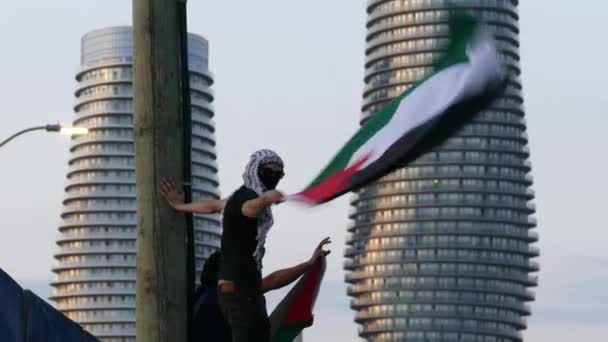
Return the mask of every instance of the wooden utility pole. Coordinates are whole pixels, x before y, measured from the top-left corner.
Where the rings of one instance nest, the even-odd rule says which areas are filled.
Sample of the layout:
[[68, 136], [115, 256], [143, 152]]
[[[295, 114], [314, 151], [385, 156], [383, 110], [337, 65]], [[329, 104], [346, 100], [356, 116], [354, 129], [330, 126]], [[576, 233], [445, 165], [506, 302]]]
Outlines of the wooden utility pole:
[[187, 229], [185, 216], [174, 213], [158, 194], [161, 179], [166, 177], [181, 181], [184, 174], [184, 152], [183, 147], [184, 127], [182, 102], [180, 98], [182, 82], [182, 41], [180, 37], [180, 20], [178, 0], [133, 0], [134, 52], [134, 129], [137, 195], [138, 231], [136, 322], [137, 340], [144, 342], [187, 342], [188, 283], [187, 278]]

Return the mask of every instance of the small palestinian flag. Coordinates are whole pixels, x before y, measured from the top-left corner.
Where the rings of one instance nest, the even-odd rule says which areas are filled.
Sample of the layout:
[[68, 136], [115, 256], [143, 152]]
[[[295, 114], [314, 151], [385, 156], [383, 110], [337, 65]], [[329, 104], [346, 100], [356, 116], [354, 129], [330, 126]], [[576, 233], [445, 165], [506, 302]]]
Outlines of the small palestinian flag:
[[487, 107], [497, 96], [501, 95], [507, 83], [507, 73], [502, 63], [492, 35], [486, 26], [482, 25], [473, 17], [463, 14], [453, 14], [449, 19], [450, 38], [444, 53], [436, 62], [432, 72], [374, 114], [343, 147], [320, 175], [303, 191], [290, 197], [311, 204], [322, 203], [371, 183], [394, 170], [405, 165], [444, 141], [452, 135], [476, 114]]
[[290, 342], [302, 332], [304, 328], [311, 326], [313, 321], [313, 316], [312, 312], [326, 268], [326, 263], [325, 258], [320, 258], [313, 268], [304, 275], [277, 306], [270, 316], [272, 342]]

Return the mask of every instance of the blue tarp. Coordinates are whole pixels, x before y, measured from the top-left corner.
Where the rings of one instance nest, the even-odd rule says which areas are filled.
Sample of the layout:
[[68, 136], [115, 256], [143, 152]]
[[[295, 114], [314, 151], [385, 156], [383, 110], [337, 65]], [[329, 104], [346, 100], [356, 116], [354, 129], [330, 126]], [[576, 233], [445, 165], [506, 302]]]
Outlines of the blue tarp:
[[27, 290], [23, 290], [13, 279], [0, 269], [0, 342], [98, 342], [100, 341], [82, 329], [80, 325], [72, 321], [36, 295]]
[[29, 307], [27, 317], [27, 342], [59, 342], [70, 341], [79, 342], [84, 341], [84, 331], [78, 324], [70, 320], [64, 315], [52, 307], [43, 300], [31, 292], [26, 291], [26, 296], [29, 296]]
[[23, 290], [10, 276], [0, 269], [0, 341], [23, 341], [23, 333], [24, 329], [23, 322]]
[[85, 331], [84, 332], [84, 342], [101, 342], [98, 339], [89, 333]]

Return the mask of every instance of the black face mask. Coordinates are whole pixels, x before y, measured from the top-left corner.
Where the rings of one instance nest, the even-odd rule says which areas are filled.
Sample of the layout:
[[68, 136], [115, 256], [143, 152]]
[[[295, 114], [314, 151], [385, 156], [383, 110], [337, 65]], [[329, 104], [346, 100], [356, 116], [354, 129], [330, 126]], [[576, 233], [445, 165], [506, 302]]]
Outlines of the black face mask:
[[284, 175], [283, 171], [275, 171], [268, 168], [260, 168], [258, 174], [260, 180], [263, 186], [268, 190], [274, 190]]

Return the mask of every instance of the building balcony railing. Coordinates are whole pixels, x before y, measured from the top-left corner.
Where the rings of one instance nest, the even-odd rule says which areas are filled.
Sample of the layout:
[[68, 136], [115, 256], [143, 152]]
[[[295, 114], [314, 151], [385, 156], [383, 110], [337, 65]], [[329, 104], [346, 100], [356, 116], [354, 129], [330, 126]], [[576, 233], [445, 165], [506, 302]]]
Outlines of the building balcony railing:
[[539, 256], [539, 248], [535, 246], [498, 246], [490, 244], [478, 243], [479, 244], [456, 242], [406, 242], [401, 243], [389, 243], [375, 244], [367, 243], [364, 248], [347, 247], [344, 252], [344, 257], [349, 257], [375, 251], [424, 249], [435, 249], [433, 250], [446, 249], [472, 250], [489, 251], [498, 251], [523, 254], [532, 257]]
[[367, 321], [385, 318], [400, 318], [405, 317], [412, 318], [427, 318], [431, 317], [436, 318], [464, 320], [473, 320], [495, 322], [512, 324], [519, 329], [525, 329], [527, 325], [526, 319], [516, 314], [510, 315], [496, 315], [481, 313], [475, 313], [463, 314], [455, 312], [450, 313], [438, 312], [437, 311], [433, 312], [417, 313], [409, 312], [387, 311], [382, 311], [378, 312], [358, 312], [355, 317], [355, 321], [359, 323], [366, 323]]
[[50, 300], [65, 298], [73, 297], [92, 296], [102, 296], [106, 295], [119, 296], [125, 295], [126, 296], [135, 296], [136, 292], [135, 288], [125, 288], [116, 287], [112, 288], [91, 288], [81, 289], [65, 290], [61, 289], [61, 290], [56, 289], [51, 292]]
[[135, 260], [130, 261], [112, 260], [106, 260], [102, 261], [58, 261], [53, 263], [53, 271], [89, 268], [135, 268], [136, 264]]
[[[379, 5], [390, 1], [388, 0], [367, 0], [368, 22], [372, 22], [381, 16], [398, 11], [407, 11], [409, 12], [435, 10], [446, 10], [445, 0], [429, 0], [410, 2], [395, 3], [396, 7], [385, 10], [374, 8]], [[518, 13], [517, 8], [510, 3], [500, 0], [462, 0], [452, 4], [457, 4], [459, 8], [466, 9], [468, 6], [476, 9], [482, 9], [493, 10], [508, 13], [511, 17], [516, 18], [518, 17]]]
[[455, 325], [432, 325], [411, 323], [409, 324], [376, 324], [365, 325], [359, 328], [359, 332], [361, 336], [365, 337], [370, 334], [381, 332], [394, 331], [424, 331], [435, 332], [439, 331], [448, 332], [455, 332], [475, 334], [481, 334], [500, 337], [506, 337], [520, 341], [523, 339], [523, 335], [514, 328], [510, 329], [496, 328], [485, 328], [481, 327], [471, 328], [467, 328]]
[[521, 315], [528, 316], [531, 312], [531, 308], [529, 305], [519, 301], [515, 302], [489, 300], [448, 298], [438, 298], [432, 299], [424, 298], [405, 298], [401, 297], [391, 298], [378, 298], [374, 299], [366, 297], [355, 297], [350, 302], [351, 308], [357, 310], [375, 305], [386, 305], [409, 304], [434, 304], [451, 305], [466, 306], [489, 307], [501, 309], [502, 308], [510, 309], [520, 313]]
[[358, 260], [344, 260], [344, 268], [347, 270], [353, 270], [359, 267], [367, 265], [396, 264], [395, 263], [401, 264], [405, 262], [434, 263], [456, 263], [463, 262], [475, 264], [495, 265], [516, 267], [530, 271], [539, 271], [539, 264], [535, 261], [524, 259], [507, 259], [498, 257], [486, 256], [482, 257], [450, 256], [383, 256], [366, 258], [362, 258]]
[[465, 271], [460, 270], [456, 271], [447, 271], [443, 270], [431, 271], [390, 270], [376, 271], [355, 271], [345, 274], [345, 281], [351, 284], [355, 284], [360, 281], [367, 279], [398, 277], [408, 276], [423, 277], [437, 276], [446, 277], [457, 277], [476, 278], [490, 280], [505, 280], [520, 284], [524, 286], [530, 287], [538, 285], [538, 277], [534, 276], [529, 276], [521, 273], [511, 272], [487, 272]]
[[[439, 235], [476, 236], [503, 237], [512, 238], [530, 242], [537, 241], [539, 236], [537, 232], [531, 231], [526, 228], [518, 228], [514, 229], [502, 228], [476, 227], [475, 228], [465, 227], [457, 227], [455, 222], [451, 227], [404, 227], [369, 231], [366, 233], [350, 235], [346, 240], [346, 244], [350, 245], [367, 241], [372, 238], [403, 236], [412, 236], [423, 235], [434, 236]], [[351, 221], [348, 226], [348, 230], [353, 231], [356, 227], [360, 227], [355, 221]]]
[[133, 240], [137, 238], [137, 234], [134, 228], [132, 231], [126, 232], [102, 232], [72, 231], [61, 233], [57, 238], [57, 243], [62, 243], [75, 241], [104, 240]]

